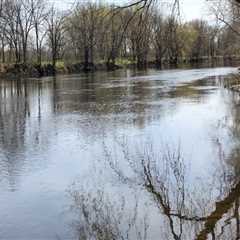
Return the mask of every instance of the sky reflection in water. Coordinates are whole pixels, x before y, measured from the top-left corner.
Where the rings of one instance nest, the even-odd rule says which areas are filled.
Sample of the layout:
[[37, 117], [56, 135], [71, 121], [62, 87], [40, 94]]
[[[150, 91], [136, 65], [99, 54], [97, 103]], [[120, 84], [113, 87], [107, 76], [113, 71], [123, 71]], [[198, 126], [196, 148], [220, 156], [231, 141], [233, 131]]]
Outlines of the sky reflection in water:
[[[237, 71], [233, 68], [216, 68], [214, 69], [179, 70], [136, 72], [123, 70], [112, 73], [100, 73], [84, 75], [60, 76], [56, 79], [50, 78], [15, 81], [0, 80], [0, 181], [1, 189], [0, 206], [1, 210], [0, 235], [5, 239], [57, 239], [58, 235], [62, 239], [75, 238], [74, 234], [87, 233], [88, 229], [84, 229], [84, 219], [78, 209], [84, 206], [93, 215], [94, 199], [101, 204], [99, 223], [106, 235], [113, 227], [116, 235], [128, 233], [127, 225], [130, 220], [134, 226], [129, 231], [130, 239], [136, 239], [136, 233], [141, 232], [138, 237], [150, 239], [178, 239], [212, 239], [217, 236], [221, 239], [235, 239], [239, 233], [238, 204], [240, 188], [238, 184], [239, 158], [239, 96], [222, 88], [223, 75]], [[159, 204], [159, 198], [154, 197], [153, 192], [140, 176], [144, 175], [144, 164], [140, 164], [141, 154], [153, 151], [159, 158], [156, 165], [162, 170], [156, 173], [157, 168], [151, 167], [150, 172], [155, 170], [155, 175], [160, 175], [160, 179], [153, 178], [153, 185], [158, 187], [158, 192], [163, 193], [157, 183], [164, 185], [168, 204]], [[168, 151], [176, 153], [181, 148], [181, 155], [184, 159], [184, 172], [180, 166], [164, 163], [172, 161], [162, 156]], [[116, 166], [124, 171], [124, 175], [131, 176], [131, 181], [119, 177], [107, 160], [109, 156], [120, 163]], [[128, 154], [134, 161], [138, 171], [133, 171], [122, 151], [125, 142], [128, 146]], [[174, 181], [177, 168], [179, 172], [179, 178], [184, 177], [184, 184], [177, 188]], [[112, 215], [106, 224], [104, 216], [109, 209]], [[184, 185], [184, 206], [181, 205], [182, 189]], [[75, 214], [69, 211], [70, 204], [74, 205]], [[113, 222], [115, 218], [120, 218], [119, 225]], [[163, 177], [168, 168], [170, 175]], [[97, 216], [92, 216], [91, 221], [95, 221]], [[89, 193], [89, 198], [81, 199]]]

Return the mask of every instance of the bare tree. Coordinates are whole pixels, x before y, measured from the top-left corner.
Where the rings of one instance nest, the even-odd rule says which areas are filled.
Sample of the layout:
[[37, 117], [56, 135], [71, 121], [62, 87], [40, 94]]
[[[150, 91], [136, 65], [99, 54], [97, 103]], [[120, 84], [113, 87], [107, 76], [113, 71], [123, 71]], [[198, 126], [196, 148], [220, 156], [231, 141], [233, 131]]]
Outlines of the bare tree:
[[37, 0], [32, 2], [32, 7], [33, 23], [35, 34], [35, 42], [37, 57], [37, 63], [40, 67], [42, 63], [42, 45], [45, 37], [47, 33], [47, 29], [44, 27], [44, 23], [45, 23], [48, 16], [49, 11], [46, 7], [46, 2], [41, 0]]
[[34, 10], [33, 8], [34, 6], [33, 1], [35, 0], [21, 0], [16, 3], [16, 7], [17, 21], [19, 25], [19, 31], [21, 39], [22, 49], [23, 61], [24, 65], [27, 61], [27, 60], [28, 40], [30, 32], [33, 28], [34, 27], [33, 22], [33, 14]]
[[48, 37], [51, 51], [51, 55], [53, 70], [55, 74], [56, 67], [56, 63], [58, 58], [60, 54], [61, 49], [62, 49], [64, 41], [64, 16], [63, 16], [60, 14], [52, 7], [49, 13], [47, 20], [48, 27], [47, 32]]
[[166, 49], [167, 32], [166, 25], [162, 14], [158, 11], [157, 11], [153, 14], [152, 18], [153, 24], [153, 30], [152, 37], [154, 42], [154, 46], [155, 56], [156, 66], [160, 68], [162, 67], [162, 62], [164, 57], [166, 53], [167, 47]]
[[84, 4], [78, 3], [73, 13], [67, 20], [67, 29], [68, 35], [76, 48], [75, 52], [80, 52], [80, 56], [83, 56], [84, 70], [87, 70], [93, 66], [96, 47], [98, 36], [99, 29], [101, 28], [101, 24], [103, 20], [101, 9], [102, 8], [95, 3], [89, 2]]

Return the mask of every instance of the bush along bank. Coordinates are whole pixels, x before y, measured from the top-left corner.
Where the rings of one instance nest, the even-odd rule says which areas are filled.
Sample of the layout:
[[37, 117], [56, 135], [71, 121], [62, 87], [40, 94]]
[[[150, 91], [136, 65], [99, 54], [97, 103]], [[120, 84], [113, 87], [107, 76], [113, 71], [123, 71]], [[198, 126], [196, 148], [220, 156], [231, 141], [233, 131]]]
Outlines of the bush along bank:
[[1, 64], [0, 67], [0, 77], [34, 77], [39, 78], [37, 77], [53, 76], [56, 74], [70, 74], [87, 72], [100, 71], [111, 71], [116, 70], [122, 68], [121, 66], [115, 65], [108, 66], [105, 64], [90, 64], [87, 66], [81, 63], [74, 63], [72, 64], [66, 64], [58, 65], [54, 68], [52, 64], [45, 64], [41, 65], [35, 64]]
[[55, 74], [55, 71], [52, 65], [50, 64], [43, 65], [31, 64], [2, 64], [0, 70], [0, 76], [3, 77], [37, 77], [50, 76]]

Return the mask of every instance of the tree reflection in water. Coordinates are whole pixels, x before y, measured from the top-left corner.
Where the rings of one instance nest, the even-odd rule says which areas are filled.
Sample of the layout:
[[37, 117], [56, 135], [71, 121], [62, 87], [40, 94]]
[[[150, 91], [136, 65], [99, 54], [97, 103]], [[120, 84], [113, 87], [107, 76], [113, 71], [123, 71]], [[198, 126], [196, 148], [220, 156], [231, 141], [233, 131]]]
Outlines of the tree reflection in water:
[[[189, 169], [186, 167], [186, 163], [182, 155], [180, 147], [174, 150], [168, 147], [160, 153], [152, 146], [143, 147], [137, 150], [128, 148], [133, 145], [126, 142], [118, 143], [120, 151], [111, 152], [108, 147], [104, 145], [106, 159], [108, 167], [107, 171], [111, 170], [117, 178], [119, 182], [118, 186], [125, 186], [129, 189], [139, 189], [145, 197], [144, 200], [140, 197], [136, 195], [135, 204], [129, 204], [128, 197], [118, 189], [118, 200], [110, 194], [111, 190], [105, 192], [99, 191], [94, 194], [83, 191], [75, 190], [71, 192], [74, 200], [74, 208], [80, 213], [76, 227], [80, 239], [163, 239], [186, 240], [190, 239], [201, 240], [211, 239], [228, 240], [233, 240], [240, 239], [240, 226], [239, 207], [240, 201], [239, 148], [240, 131], [239, 124], [240, 115], [239, 106], [240, 99], [239, 94], [231, 94], [232, 98], [230, 102], [229, 108], [231, 119], [226, 119], [227, 123], [228, 132], [234, 140], [234, 145], [230, 152], [226, 155], [219, 139], [216, 140], [216, 148], [219, 152], [215, 168], [215, 173], [211, 180], [204, 179], [193, 181], [189, 181], [188, 176]], [[151, 231], [156, 231], [156, 226], [152, 227], [151, 216], [151, 212], [157, 212], [164, 222], [159, 221], [158, 228], [159, 235], [155, 238], [151, 238]], [[143, 211], [142, 204], [145, 200], [148, 203], [154, 203], [154, 205], [146, 204], [143, 206], [148, 207], [148, 217], [140, 213]], [[129, 191], [127, 195], [132, 195]]]
[[139, 200], [135, 199], [135, 204], [130, 209], [124, 197], [120, 197], [118, 201], [114, 201], [105, 194], [103, 190], [98, 190], [95, 194], [85, 191], [76, 191], [72, 189], [70, 193], [74, 201], [73, 208], [74, 212], [77, 213], [77, 220], [73, 222], [74, 229], [77, 234], [78, 238], [82, 240], [87, 239], [107, 240], [118, 239], [135, 239], [144, 240], [148, 239], [147, 236], [148, 226], [147, 215], [145, 215], [140, 221], [138, 216], [139, 208], [138, 201]]
[[[163, 231], [158, 239], [172, 239], [176, 240], [185, 239], [194, 239], [198, 240], [209, 239], [240, 239], [240, 233], [239, 204], [240, 194], [240, 182], [232, 181], [235, 177], [231, 171], [232, 176], [225, 179], [225, 184], [214, 178], [214, 184], [208, 184], [206, 188], [194, 190], [194, 187], [188, 184], [188, 170], [181, 154], [180, 148], [173, 151], [167, 150], [160, 154], [156, 154], [152, 146], [135, 151], [130, 151], [127, 147], [127, 143], [121, 144], [121, 153], [112, 154], [105, 146], [105, 154], [108, 165], [122, 185], [125, 185], [134, 192], [136, 188], [140, 189], [146, 196], [151, 196], [143, 200], [136, 195], [131, 202], [124, 193], [111, 194], [103, 189], [95, 191], [72, 188], [70, 192], [73, 199], [73, 210], [78, 213], [77, 219], [74, 223], [74, 227], [80, 239], [149, 239], [149, 232], [154, 230], [150, 225], [150, 212], [157, 208], [160, 214], [164, 219], [164, 227], [159, 221], [159, 227]], [[217, 179], [230, 174], [224, 168], [222, 173], [218, 168]], [[148, 207], [147, 214], [140, 214], [144, 207]], [[154, 205], [146, 204], [141, 204], [145, 201], [154, 203]], [[217, 198], [212, 197], [218, 194]]]

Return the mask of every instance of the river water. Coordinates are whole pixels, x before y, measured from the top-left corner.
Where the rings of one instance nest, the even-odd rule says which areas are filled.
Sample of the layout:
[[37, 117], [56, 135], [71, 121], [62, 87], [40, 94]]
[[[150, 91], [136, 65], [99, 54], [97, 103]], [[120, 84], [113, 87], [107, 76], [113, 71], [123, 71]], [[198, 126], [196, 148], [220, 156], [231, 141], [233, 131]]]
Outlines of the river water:
[[20, 240], [83, 239], [236, 239], [240, 233], [238, 205], [240, 196], [240, 189], [238, 180], [240, 161], [239, 137], [240, 131], [240, 95], [227, 90], [224, 86], [230, 74], [237, 73], [237, 68], [215, 68], [187, 69], [157, 71], [153, 70], [143, 71], [121, 70], [114, 72], [51, 77], [39, 79], [0, 80], [0, 239]]

